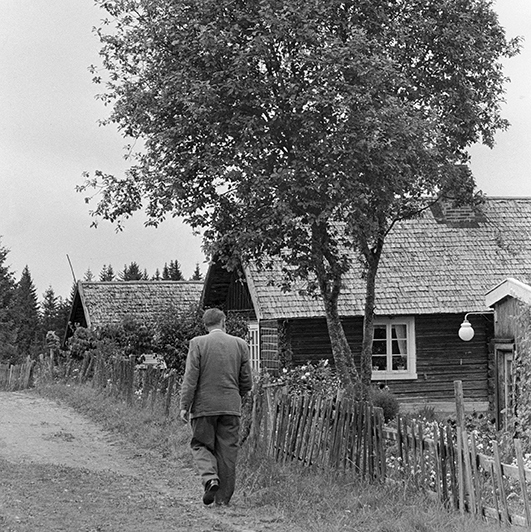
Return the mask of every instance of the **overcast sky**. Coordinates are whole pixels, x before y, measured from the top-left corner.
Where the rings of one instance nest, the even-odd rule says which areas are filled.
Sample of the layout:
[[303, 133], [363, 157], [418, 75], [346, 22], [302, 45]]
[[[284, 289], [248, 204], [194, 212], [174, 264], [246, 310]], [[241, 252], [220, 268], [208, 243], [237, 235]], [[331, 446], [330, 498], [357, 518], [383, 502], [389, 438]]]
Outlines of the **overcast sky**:
[[[97, 122], [109, 112], [95, 97], [101, 88], [92, 84], [88, 66], [98, 63], [99, 40], [91, 33], [104, 14], [88, 0], [0, 0], [0, 244], [10, 250], [8, 262], [18, 281], [23, 267], [28, 264], [40, 299], [46, 287], [52, 286], [58, 295], [67, 296], [72, 285], [72, 276], [66, 255], [71, 259], [76, 277], [81, 279], [89, 267], [97, 278], [103, 265], [111, 264], [116, 272], [134, 260], [151, 275], [172, 260], [179, 260], [185, 277], [190, 277], [197, 263], [206, 272], [205, 258], [201, 251], [201, 240], [187, 227], [174, 220], [167, 221], [157, 228], [145, 228], [143, 216], [137, 215], [126, 223], [125, 231], [116, 234], [114, 227], [104, 221], [95, 230], [82, 194], [75, 193], [75, 187], [83, 182], [82, 172], [101, 169], [110, 173], [124, 171], [123, 148], [125, 143], [112, 127], [98, 127]], [[507, 62], [506, 72], [512, 81], [508, 88], [504, 115], [512, 124], [509, 131], [498, 135], [495, 150], [475, 146], [472, 150], [472, 166], [479, 188], [491, 196], [531, 196], [531, 183], [528, 159], [531, 145], [531, 0], [498, 0], [495, 4], [501, 22], [510, 37], [520, 35], [527, 39], [521, 55]]]

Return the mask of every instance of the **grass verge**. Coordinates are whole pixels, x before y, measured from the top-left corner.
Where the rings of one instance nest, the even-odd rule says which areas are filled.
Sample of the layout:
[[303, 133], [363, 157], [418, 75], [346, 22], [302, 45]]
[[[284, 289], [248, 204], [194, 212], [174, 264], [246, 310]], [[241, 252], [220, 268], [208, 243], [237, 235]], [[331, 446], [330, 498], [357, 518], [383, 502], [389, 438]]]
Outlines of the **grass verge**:
[[[280, 515], [285, 523], [312, 532], [362, 531], [367, 532], [492, 532], [501, 530], [496, 523], [479, 520], [448, 510], [425, 495], [406, 486], [373, 484], [359, 481], [355, 477], [321, 469], [303, 468], [293, 464], [280, 464], [269, 458], [259, 449], [253, 451], [245, 445], [240, 452], [237, 496], [249, 507], [264, 513], [269, 509], [272, 515]], [[91, 418], [105, 429], [118, 433], [140, 449], [158, 453], [165, 458], [181, 460], [191, 466], [189, 448], [189, 429], [179, 421], [176, 410], [166, 419], [158, 405], [151, 409], [144, 409], [134, 405], [130, 407], [114, 398], [85, 385], [52, 384], [40, 386], [37, 391], [47, 398], [65, 403]]]

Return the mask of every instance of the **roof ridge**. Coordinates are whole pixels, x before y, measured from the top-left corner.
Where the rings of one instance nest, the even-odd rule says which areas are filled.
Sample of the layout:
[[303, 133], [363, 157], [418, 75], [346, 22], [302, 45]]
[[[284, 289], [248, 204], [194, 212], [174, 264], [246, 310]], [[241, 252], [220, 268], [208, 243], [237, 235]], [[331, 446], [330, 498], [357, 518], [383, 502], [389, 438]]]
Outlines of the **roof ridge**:
[[85, 285], [88, 284], [109, 285], [114, 284], [118, 285], [145, 284], [203, 284], [203, 281], [193, 280], [130, 280], [124, 281], [119, 280], [115, 281], [78, 281]]

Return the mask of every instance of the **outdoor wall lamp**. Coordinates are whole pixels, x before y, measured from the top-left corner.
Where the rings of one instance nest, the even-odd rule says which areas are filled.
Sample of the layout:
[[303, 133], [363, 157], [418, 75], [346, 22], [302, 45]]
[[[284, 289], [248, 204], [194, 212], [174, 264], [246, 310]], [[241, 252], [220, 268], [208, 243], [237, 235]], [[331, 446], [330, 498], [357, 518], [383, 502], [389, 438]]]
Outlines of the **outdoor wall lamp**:
[[472, 314], [476, 315], [493, 314], [495, 310], [488, 310], [490, 311], [474, 312], [470, 312], [466, 314], [458, 332], [459, 337], [464, 341], [469, 341], [473, 338], [475, 333], [470, 322], [468, 320], [468, 316]]

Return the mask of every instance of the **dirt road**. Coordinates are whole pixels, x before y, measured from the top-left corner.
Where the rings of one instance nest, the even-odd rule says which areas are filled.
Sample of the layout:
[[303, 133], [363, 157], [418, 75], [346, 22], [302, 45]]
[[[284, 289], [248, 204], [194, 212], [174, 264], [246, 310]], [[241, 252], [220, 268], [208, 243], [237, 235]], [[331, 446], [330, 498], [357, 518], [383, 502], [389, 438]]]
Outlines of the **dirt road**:
[[231, 507], [225, 509], [206, 507], [201, 503], [201, 491], [195, 472], [181, 463], [168, 461], [146, 453], [141, 453], [115, 435], [109, 434], [72, 409], [27, 392], [0, 392], [0, 531], [5, 532], [40, 532], [57, 531], [80, 532], [125, 532], [216, 531], [239, 532], [294, 530], [270, 509], [256, 509], [237, 498]]

